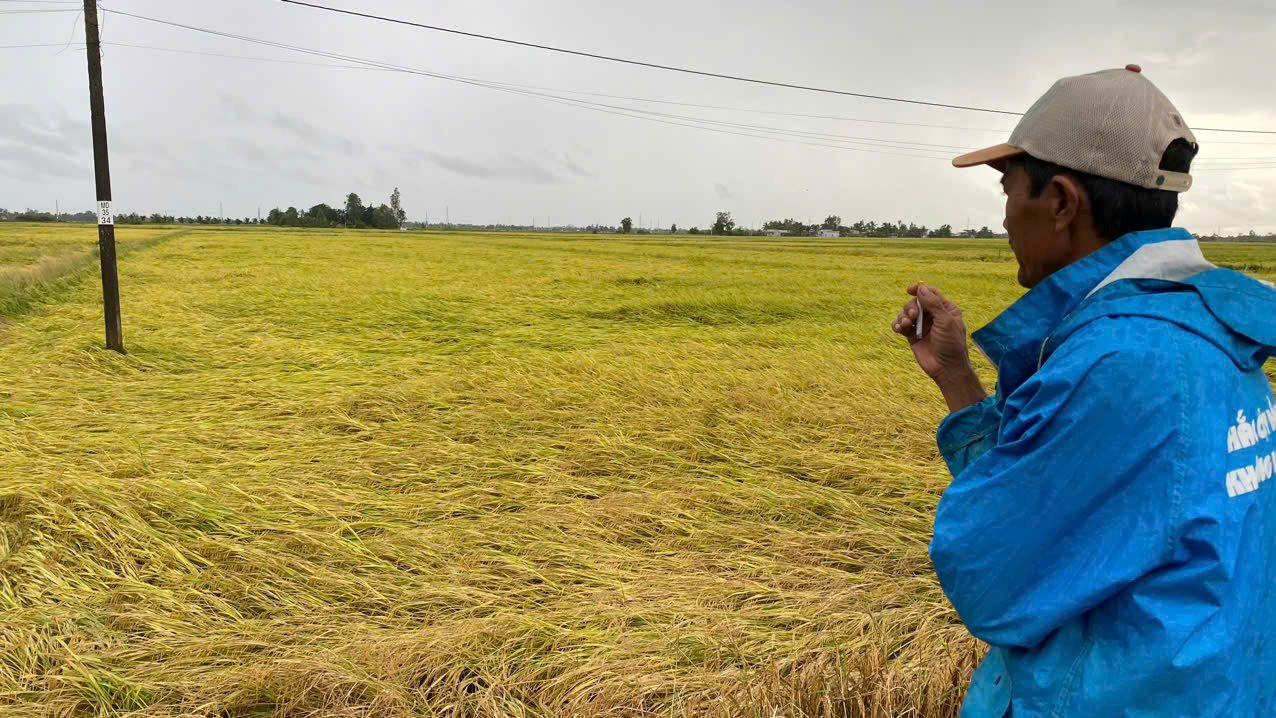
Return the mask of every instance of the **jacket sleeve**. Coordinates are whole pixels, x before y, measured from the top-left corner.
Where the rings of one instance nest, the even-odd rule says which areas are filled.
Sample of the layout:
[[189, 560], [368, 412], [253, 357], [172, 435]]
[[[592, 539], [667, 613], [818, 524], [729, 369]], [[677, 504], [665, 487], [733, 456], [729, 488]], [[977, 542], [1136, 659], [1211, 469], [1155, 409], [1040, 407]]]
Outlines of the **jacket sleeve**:
[[1069, 338], [1040, 370], [1007, 398], [996, 444], [959, 471], [939, 503], [930, 554], [943, 589], [971, 633], [993, 645], [1028, 647], [1168, 560], [1182, 467], [1178, 458], [1182, 405], [1178, 366], [1181, 360], [1167, 337], [1152, 338], [1153, 344], [1113, 341], [1110, 320], [1099, 320]]
[[954, 477], [995, 445], [1001, 414], [995, 396], [990, 396], [979, 403], [951, 414], [941, 422], [937, 432], [937, 441], [939, 450]]

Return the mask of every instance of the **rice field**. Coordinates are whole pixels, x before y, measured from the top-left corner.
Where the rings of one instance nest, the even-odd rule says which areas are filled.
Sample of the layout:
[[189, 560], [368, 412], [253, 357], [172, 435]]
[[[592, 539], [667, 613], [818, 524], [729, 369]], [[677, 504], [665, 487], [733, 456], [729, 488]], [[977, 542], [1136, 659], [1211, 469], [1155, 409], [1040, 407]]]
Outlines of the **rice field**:
[[[925, 555], [933, 508], [948, 479], [932, 438], [945, 407], [888, 329], [907, 284], [923, 278], [950, 293], [976, 327], [1018, 296], [1013, 259], [1003, 242], [917, 240], [778, 240], [215, 229], [122, 229], [121, 280], [127, 357], [103, 351], [93, 228], [0, 226], [0, 714], [59, 716], [409, 716], [488, 717], [685, 716], [955, 716], [969, 674], [982, 652], [944, 601]], [[1220, 246], [1210, 256], [1268, 278], [1276, 278], [1276, 248]]]
[[[72, 278], [97, 260], [98, 231], [96, 226], [80, 225], [15, 225], [0, 228], [0, 321], [23, 314], [40, 301], [53, 299], [52, 293], [64, 286], [63, 279]], [[160, 228], [120, 228], [117, 232], [117, 253], [125, 253], [151, 245], [157, 238], [173, 232]]]

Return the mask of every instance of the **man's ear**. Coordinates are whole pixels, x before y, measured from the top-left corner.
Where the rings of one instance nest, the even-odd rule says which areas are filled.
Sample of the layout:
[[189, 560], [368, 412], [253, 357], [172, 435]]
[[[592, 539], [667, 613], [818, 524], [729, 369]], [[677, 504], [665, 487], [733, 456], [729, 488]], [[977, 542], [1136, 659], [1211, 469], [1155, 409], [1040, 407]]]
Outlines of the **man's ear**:
[[1055, 231], [1062, 231], [1075, 222], [1082, 209], [1081, 205], [1086, 199], [1085, 191], [1076, 179], [1066, 174], [1056, 174], [1050, 181], [1048, 187], [1051, 204], [1051, 211]]

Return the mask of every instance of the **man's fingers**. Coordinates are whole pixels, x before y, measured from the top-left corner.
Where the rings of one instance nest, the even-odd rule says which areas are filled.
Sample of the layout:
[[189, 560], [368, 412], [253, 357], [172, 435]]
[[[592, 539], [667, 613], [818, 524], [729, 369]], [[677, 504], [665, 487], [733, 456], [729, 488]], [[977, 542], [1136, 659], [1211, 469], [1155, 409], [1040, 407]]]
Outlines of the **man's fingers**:
[[945, 309], [952, 313], [960, 314], [960, 308], [951, 300], [937, 292], [940, 301]]
[[906, 290], [908, 295], [920, 298], [928, 294], [942, 296], [938, 289], [930, 285], [920, 282], [909, 286]]
[[[910, 315], [908, 305], [901, 309], [892, 325], [893, 331], [902, 334], [906, 334], [912, 331], [914, 327], [914, 317]], [[913, 307], [913, 314], [915, 314], [915, 307]]]
[[953, 319], [960, 321], [961, 312], [958, 306], [947, 298], [937, 288], [919, 281], [907, 287], [906, 292], [916, 299], [905, 303], [892, 327], [899, 333], [911, 336], [922, 310], [924, 310], [929, 322], [939, 319], [943, 322]]
[[938, 290], [928, 285], [921, 285], [915, 295], [926, 311], [934, 315], [945, 313], [950, 314], [958, 310], [957, 305], [949, 300]]

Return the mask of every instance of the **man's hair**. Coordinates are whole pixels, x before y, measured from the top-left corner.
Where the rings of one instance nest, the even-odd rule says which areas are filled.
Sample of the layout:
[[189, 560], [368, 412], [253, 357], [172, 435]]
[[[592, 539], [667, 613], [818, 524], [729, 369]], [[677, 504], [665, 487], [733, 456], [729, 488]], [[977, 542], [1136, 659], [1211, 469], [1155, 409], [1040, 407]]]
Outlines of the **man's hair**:
[[[1038, 197], [1051, 179], [1057, 175], [1064, 174], [1075, 178], [1085, 190], [1089, 198], [1097, 233], [1103, 240], [1110, 241], [1130, 232], [1170, 227], [1178, 210], [1178, 192], [1144, 188], [1123, 182], [1076, 171], [1024, 154], [1007, 159], [1007, 168], [1021, 165], [1029, 179], [1031, 197]], [[1182, 139], [1175, 139], [1162, 155], [1160, 170], [1189, 173], [1191, 163], [1198, 150], [1197, 146]]]

